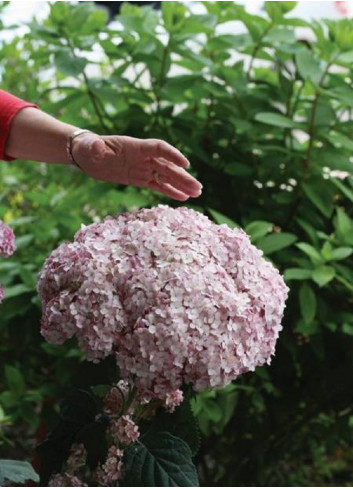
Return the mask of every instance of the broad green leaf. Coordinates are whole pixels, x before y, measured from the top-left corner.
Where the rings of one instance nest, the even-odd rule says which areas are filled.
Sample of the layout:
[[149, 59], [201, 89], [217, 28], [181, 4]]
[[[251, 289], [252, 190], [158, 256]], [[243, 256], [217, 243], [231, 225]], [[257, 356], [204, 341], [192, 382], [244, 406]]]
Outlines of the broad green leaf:
[[334, 278], [336, 273], [334, 268], [329, 266], [322, 265], [322, 266], [316, 268], [312, 273], [312, 277], [313, 281], [317, 283], [320, 287], [322, 287], [328, 283]]
[[332, 197], [327, 188], [323, 184], [318, 182], [314, 182], [313, 184], [305, 183], [302, 184], [302, 187], [306, 195], [309, 199], [327, 219], [332, 215], [333, 209], [333, 201]]
[[77, 56], [73, 56], [71, 52], [67, 50], [62, 49], [55, 52], [55, 60], [56, 66], [63, 74], [76, 77], [82, 73], [88, 61], [86, 58], [79, 57]]
[[343, 323], [342, 327], [342, 331], [346, 334], [352, 336], [353, 336], [353, 324]]
[[284, 276], [285, 280], [306, 280], [311, 278], [312, 276], [313, 271], [299, 268], [290, 268], [286, 270], [285, 269]]
[[331, 254], [331, 260], [336, 261], [342, 260], [347, 258], [352, 254], [353, 250], [353, 248], [349, 247], [341, 247], [333, 250]]
[[352, 203], [353, 201], [353, 191], [346, 185], [337, 179], [335, 178], [331, 178], [330, 180]]
[[34, 237], [32, 234], [24, 234], [26, 235], [17, 236], [15, 241], [16, 247], [17, 249], [21, 249], [26, 247], [33, 241]]
[[261, 112], [255, 115], [255, 120], [264, 123], [270, 125], [278, 127], [287, 128], [297, 128], [301, 126], [297, 123], [287, 117], [275, 112]]
[[8, 385], [12, 393], [16, 395], [18, 397], [23, 396], [26, 390], [26, 387], [25, 382], [21, 373], [18, 369], [12, 366], [6, 364], [5, 369], [5, 374]]
[[293, 1], [268, 1], [264, 3], [265, 9], [270, 18], [277, 22], [281, 20], [284, 15], [285, 15], [294, 9], [297, 4], [297, 2]]
[[345, 52], [339, 55], [337, 59], [338, 62], [341, 62], [349, 64], [353, 63], [353, 50], [351, 51]]
[[15, 285], [6, 287], [5, 292], [5, 298], [8, 299], [21, 295], [28, 292], [31, 292], [33, 289], [27, 285], [23, 284], [19, 284]]
[[214, 210], [215, 209], [207, 208], [213, 218], [217, 224], [221, 225], [222, 224], [226, 224], [231, 228], [239, 227], [233, 220], [225, 216], [219, 212]]
[[39, 484], [39, 478], [38, 474], [34, 471], [33, 467], [27, 462], [14, 460], [4, 459], [0, 459], [0, 486], [3, 486], [5, 480], [15, 483], [21, 484], [25, 484], [29, 479]]
[[195, 456], [200, 446], [200, 434], [197, 420], [192, 410], [190, 401], [187, 397], [181, 405], [177, 407], [173, 413], [166, 412], [165, 409], [159, 409], [151, 421], [147, 421], [147, 430], [144, 434], [150, 434], [154, 433], [167, 432], [174, 436], [180, 438], [186, 442], [191, 450], [193, 456]]
[[172, 32], [176, 30], [180, 26], [182, 22], [185, 18], [186, 10], [185, 6], [179, 2], [175, 1], [170, 1], [166, 2], [162, 2], [162, 15], [165, 27], [168, 31]]
[[317, 334], [319, 331], [319, 325], [318, 321], [314, 320], [309, 323], [305, 322], [305, 320], [301, 319], [299, 319], [295, 328], [295, 332], [298, 333], [309, 336]]
[[121, 484], [122, 486], [131, 487], [195, 487], [199, 486], [198, 478], [195, 466], [192, 462], [192, 455], [189, 446], [181, 439], [166, 432], [163, 432], [151, 435], [147, 435], [141, 438], [138, 443], [134, 443], [126, 448], [124, 454], [124, 461], [126, 473], [125, 477]]
[[[321, 254], [325, 260], [325, 261], [329, 261], [332, 257], [332, 246], [330, 242], [329, 241], [325, 241], [325, 242], [320, 250]], [[321, 236], [325, 239], [326, 239], [326, 234], [325, 236]]]
[[257, 246], [262, 249], [265, 255], [268, 255], [272, 253], [276, 252], [293, 244], [297, 239], [296, 235], [289, 233], [277, 233], [266, 236], [257, 242]]
[[342, 243], [353, 244], [353, 220], [351, 220], [347, 214], [343, 209], [338, 207], [336, 210], [336, 216], [334, 222], [337, 236], [341, 241]]
[[[353, 151], [353, 139], [348, 137], [344, 134], [337, 131], [331, 131], [329, 135], [329, 138], [332, 143], [343, 147], [351, 151]], [[351, 162], [352, 172], [353, 170], [353, 165]]]
[[319, 252], [311, 245], [307, 243], [301, 242], [302, 243], [297, 243], [296, 246], [308, 256], [311, 260], [313, 264], [318, 265], [316, 264], [320, 264], [323, 262], [323, 258]]
[[313, 320], [315, 318], [316, 312], [317, 303], [315, 294], [310, 286], [306, 282], [301, 285], [299, 292], [299, 302], [301, 314], [306, 324], [310, 324]]
[[248, 165], [240, 163], [230, 163], [225, 166], [224, 171], [227, 174], [236, 176], [241, 177], [246, 177], [252, 175], [254, 170]]
[[304, 80], [309, 80], [316, 84], [320, 82], [323, 72], [321, 65], [318, 59], [311, 50], [304, 49], [295, 54], [295, 58], [297, 67], [300, 74]]
[[251, 242], [255, 242], [262, 238], [272, 231], [274, 224], [270, 222], [264, 221], [254, 221], [245, 226], [245, 232], [251, 236]]

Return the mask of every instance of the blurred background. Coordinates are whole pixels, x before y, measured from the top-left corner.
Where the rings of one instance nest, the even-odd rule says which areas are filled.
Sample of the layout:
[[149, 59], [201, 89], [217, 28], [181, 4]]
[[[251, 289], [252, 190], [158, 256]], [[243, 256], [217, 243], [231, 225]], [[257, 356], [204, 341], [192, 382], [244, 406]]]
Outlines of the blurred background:
[[[122, 134], [166, 139], [185, 153], [191, 162], [190, 172], [203, 183], [203, 194], [183, 204], [206, 214], [214, 222], [244, 229], [264, 254], [283, 273], [290, 290], [275, 358], [271, 364], [241, 377], [221, 391], [199, 392], [192, 406], [201, 426], [202, 444], [196, 460], [202, 486], [353, 486], [353, 310], [353, 157], [353, 2], [151, 2], [58, 2], [27, 2], [24, 10], [15, 2], [0, 3], [0, 87], [37, 104], [45, 111], [62, 120], [101, 134]], [[97, 222], [107, 215], [163, 203], [175, 207], [180, 204], [150, 190], [96, 182], [72, 168], [22, 161], [0, 163], [0, 217], [16, 231], [18, 249], [11, 259], [0, 262], [0, 281], [7, 292], [0, 312], [0, 458], [32, 460], [35, 446], [56, 423], [60, 399], [74, 382], [84, 358], [73, 342], [58, 347], [45, 343], [40, 335], [40, 306], [36, 291], [37, 274], [50, 252], [64, 241], [70, 240], [83, 223]]]

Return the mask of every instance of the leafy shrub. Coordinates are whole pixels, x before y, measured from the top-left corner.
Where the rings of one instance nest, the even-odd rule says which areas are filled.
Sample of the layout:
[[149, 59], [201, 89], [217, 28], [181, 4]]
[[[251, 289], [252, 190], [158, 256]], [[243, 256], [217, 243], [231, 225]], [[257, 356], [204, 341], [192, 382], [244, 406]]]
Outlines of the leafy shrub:
[[[4, 62], [0, 74], [2, 87], [39, 104], [42, 109], [67, 122], [99, 132], [166, 139], [185, 153], [192, 163], [191, 171], [203, 183], [203, 193], [193, 207], [209, 214], [216, 222], [243, 227], [271, 261], [283, 272], [291, 290], [277, 354], [270, 368], [261, 368], [241, 378], [223, 392], [202, 392], [194, 402], [204, 439], [197, 460], [201, 480], [208, 485], [303, 485], [353, 482], [347, 448], [352, 436], [351, 396], [353, 380], [352, 253], [353, 249], [352, 110], [353, 20], [308, 22], [287, 16], [295, 2], [266, 2], [264, 16], [251, 15], [234, 2], [204, 2], [205, 14], [192, 14], [180, 2], [162, 2], [162, 16], [151, 9], [124, 4], [118, 25], [106, 26], [107, 16], [88, 2], [53, 2], [44, 21], [32, 21], [26, 35], [1, 44], [0, 55]], [[35, 289], [36, 275], [49, 251], [71, 236], [80, 226], [104, 215], [167, 201], [169, 205], [179, 205], [151, 191], [92, 181], [73, 169], [19, 161], [0, 164], [0, 216], [16, 230], [18, 250], [12, 259], [0, 264], [0, 282], [6, 286], [7, 297], [2, 305], [0, 324], [1, 405], [14, 424], [24, 419], [35, 430], [39, 424], [38, 407], [44, 406], [42, 417], [50, 428], [55, 411], [50, 399], [61, 398], [82, 358], [75, 345], [55, 347], [44, 344], [39, 334], [40, 311]], [[219, 27], [229, 21], [240, 22], [245, 29], [243, 34], [222, 34]], [[294, 27], [305, 27], [314, 40], [296, 39]], [[92, 56], [91, 46], [101, 55]]]

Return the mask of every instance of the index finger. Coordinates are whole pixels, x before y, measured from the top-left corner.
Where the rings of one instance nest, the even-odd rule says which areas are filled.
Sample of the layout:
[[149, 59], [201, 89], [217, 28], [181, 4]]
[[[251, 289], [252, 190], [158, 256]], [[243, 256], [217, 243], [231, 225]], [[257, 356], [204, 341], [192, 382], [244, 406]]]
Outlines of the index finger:
[[161, 157], [174, 163], [178, 166], [185, 168], [189, 168], [190, 163], [186, 157], [177, 149], [165, 141], [157, 139], [147, 139], [142, 143], [143, 153], [147, 156], [153, 158], [157, 158]]

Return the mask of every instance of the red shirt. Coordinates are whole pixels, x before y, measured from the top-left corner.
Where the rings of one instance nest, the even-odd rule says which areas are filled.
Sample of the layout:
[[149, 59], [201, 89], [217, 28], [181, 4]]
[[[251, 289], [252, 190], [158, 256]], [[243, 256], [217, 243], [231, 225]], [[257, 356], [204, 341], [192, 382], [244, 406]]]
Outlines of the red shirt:
[[0, 89], [0, 159], [7, 160], [13, 160], [14, 158], [7, 157], [5, 154], [5, 147], [6, 141], [10, 132], [11, 123], [16, 114], [22, 109], [26, 107], [34, 107], [39, 108], [36, 104], [29, 103], [6, 92]]

